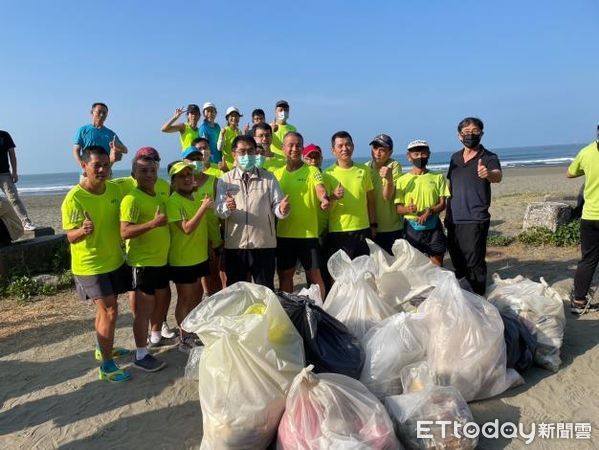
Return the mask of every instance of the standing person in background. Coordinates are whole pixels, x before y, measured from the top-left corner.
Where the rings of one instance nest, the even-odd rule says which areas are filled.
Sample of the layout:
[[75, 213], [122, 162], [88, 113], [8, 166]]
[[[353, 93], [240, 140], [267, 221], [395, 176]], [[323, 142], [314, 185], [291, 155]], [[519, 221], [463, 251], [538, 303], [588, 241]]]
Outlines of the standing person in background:
[[321, 291], [321, 297], [325, 299], [326, 293], [324, 283], [321, 273], [320, 266], [322, 260], [320, 246], [318, 238], [318, 210], [327, 210], [329, 206], [329, 201], [320, 171], [316, 168], [307, 165], [302, 161], [303, 137], [298, 132], [288, 132], [283, 140], [283, 147], [287, 160], [286, 166], [278, 169], [273, 172], [278, 181], [292, 208], [288, 217], [277, 223], [277, 246], [276, 255], [279, 280], [279, 289], [289, 293], [293, 292], [293, 278], [298, 259], [304, 268], [308, 285], [317, 284]]
[[405, 238], [416, 249], [429, 256], [432, 263], [442, 267], [444, 255], [447, 249], [447, 240], [439, 216], [446, 206], [446, 199], [449, 195], [449, 189], [443, 175], [429, 171], [426, 167], [430, 156], [430, 149], [428, 143], [424, 140], [416, 140], [409, 143], [407, 149], [407, 158], [413, 165], [410, 171], [397, 180], [395, 201], [397, 212], [405, 217]]
[[497, 155], [484, 148], [480, 142], [484, 133], [482, 120], [474, 117], [467, 117], [458, 124], [458, 139], [463, 143], [463, 149], [452, 155], [447, 175], [450, 182], [450, 191], [445, 222], [448, 233], [448, 248], [457, 279], [465, 277], [476, 294], [485, 295], [487, 283], [486, 249], [490, 220], [489, 208], [491, 203], [491, 183], [499, 183], [502, 179], [501, 165]]
[[264, 110], [257, 108], [252, 111], [252, 113], [251, 118], [252, 122], [251, 126], [248, 122], [244, 128], [243, 133], [246, 135], [251, 135], [252, 127], [258, 124], [265, 123], [266, 123], [265, 114]]
[[574, 280], [574, 287], [570, 301], [570, 307], [573, 314], [582, 315], [589, 311], [598, 309], [599, 305], [592, 303], [593, 292], [591, 286], [593, 276], [599, 262], [599, 124], [597, 124], [597, 140], [583, 148], [578, 154], [567, 170], [567, 178], [573, 178], [585, 175], [584, 194], [584, 203], [582, 211], [580, 230], [581, 248], [581, 259], [578, 263]]
[[[305, 164], [317, 168], [321, 173], [323, 160], [321, 148], [317, 145], [313, 144], [309, 144], [302, 150], [302, 157]], [[319, 208], [318, 213], [318, 234], [321, 247], [321, 258], [322, 260], [321, 267], [326, 266], [322, 252], [324, 243], [323, 236], [327, 231], [328, 221], [329, 209], [324, 210]]]
[[29, 218], [25, 207], [19, 197], [17, 189], [15, 185], [18, 181], [17, 160], [15, 152], [15, 145], [11, 136], [8, 132], [0, 130], [0, 186], [21, 222], [24, 230], [28, 231], [32, 231], [36, 229]]
[[102, 361], [99, 370], [99, 379], [114, 382], [130, 380], [130, 374], [117, 366], [112, 358], [129, 353], [118, 349], [113, 349], [115, 327], [118, 313], [117, 295], [128, 291], [131, 283], [131, 271], [125, 263], [121, 245], [119, 214], [121, 198], [120, 190], [115, 184], [106, 182], [110, 172], [110, 157], [102, 146], [92, 146], [84, 149], [81, 156], [85, 177], [67, 193], [61, 207], [63, 227], [67, 234], [71, 252], [71, 265], [77, 291], [82, 300], [92, 300], [96, 306], [96, 317], [95, 324], [98, 347], [96, 351], [96, 358]]
[[229, 170], [233, 167], [234, 159], [231, 146], [234, 138], [242, 134], [239, 126], [240, 118], [243, 117], [238, 108], [234, 106], [227, 107], [225, 118], [228, 124], [225, 127], [221, 129], [217, 143], [217, 148], [221, 153], [227, 169], [221, 169], [224, 170]]
[[267, 171], [272, 172], [278, 168], [284, 167], [286, 163], [285, 158], [271, 152], [272, 136], [272, 129], [270, 125], [264, 122], [256, 124], [252, 128], [251, 133], [256, 142], [257, 146], [261, 146], [263, 149], [264, 162], [262, 167]]
[[216, 122], [217, 110], [214, 104], [210, 102], [203, 103], [202, 111], [205, 118], [199, 129], [199, 136], [207, 139], [209, 143], [211, 155], [210, 157], [212, 163], [217, 164], [219, 169], [225, 170], [225, 164], [222, 158], [222, 155], [217, 145], [221, 130], [220, 125]]
[[[185, 149], [192, 145], [193, 140], [199, 137], [199, 132], [198, 123], [201, 116], [199, 107], [195, 104], [189, 104], [186, 110], [182, 108], [177, 108], [171, 118], [162, 126], [161, 131], [167, 133], [179, 132], [180, 136], [181, 149]], [[174, 124], [184, 112], [186, 112], [187, 120], [185, 123]]]
[[100, 102], [92, 103], [91, 111], [92, 123], [79, 128], [75, 136], [73, 148], [73, 155], [79, 167], [81, 164], [81, 153], [83, 148], [94, 146], [101, 146], [110, 156], [110, 162], [121, 161], [122, 155], [127, 153], [127, 148], [121, 141], [114, 131], [104, 126], [108, 113], [108, 108], [106, 104]]
[[[191, 158], [197, 170], [203, 171], [205, 174], [213, 176], [216, 178], [220, 178], [224, 173], [216, 164], [211, 163], [210, 159], [211, 153], [208, 140], [205, 138], [200, 137], [193, 140], [191, 146], [197, 149], [198, 155]], [[189, 148], [183, 151], [183, 153], [187, 152]], [[185, 155], [182, 156], [185, 160]]]
[[147, 372], [157, 372], [166, 366], [165, 362], [157, 359], [148, 352], [148, 328], [157, 306], [156, 297], [165, 297], [168, 289], [170, 298], [169, 269], [167, 264], [170, 241], [170, 236], [166, 214], [166, 202], [168, 198], [160, 196], [155, 190], [155, 185], [158, 179], [158, 162], [150, 156], [144, 156], [134, 159], [132, 165], [132, 175], [137, 183], [137, 187], [124, 197], [120, 206], [120, 234], [126, 245], [127, 262], [132, 271], [132, 284], [130, 292], [133, 306], [133, 333], [137, 349], [133, 366]]
[[227, 286], [239, 281], [249, 281], [249, 276], [257, 283], [274, 290], [275, 255], [276, 243], [275, 218], [284, 219], [289, 215], [290, 207], [288, 199], [283, 197], [278, 181], [270, 172], [255, 167], [256, 151], [256, 144], [253, 138], [243, 135], [234, 138], [232, 149], [236, 160], [235, 167], [217, 181], [216, 213], [225, 220], [224, 253]]
[[283, 139], [286, 134], [291, 131], [297, 131], [295, 126], [287, 123], [289, 116], [289, 109], [290, 111], [289, 103], [285, 100], [279, 100], [275, 106], [275, 119], [271, 125], [273, 132], [273, 139], [271, 147], [271, 151], [277, 155], [284, 157], [284, 154], [282, 150]]
[[365, 165], [370, 168], [374, 191], [376, 236], [372, 240], [391, 255], [394, 241], [403, 237], [403, 219], [397, 212], [394, 204], [395, 196], [395, 186], [402, 173], [401, 165], [391, 157], [393, 150], [393, 141], [391, 137], [385, 134], [379, 134], [370, 142], [372, 159]]
[[212, 199], [206, 195], [202, 196], [194, 191], [194, 166], [181, 161], [172, 165], [169, 171], [173, 192], [167, 202], [167, 215], [170, 229], [171, 241], [169, 252], [169, 264], [171, 268], [171, 279], [175, 284], [178, 296], [175, 314], [180, 331], [180, 337], [179, 350], [188, 353], [196, 344], [193, 336], [188, 334], [180, 327], [183, 320], [201, 301], [203, 292], [200, 277], [209, 275], [208, 250], [208, 228], [205, 216], [213, 203]]
[[[332, 152], [336, 159], [335, 163], [323, 171], [323, 179], [332, 202], [329, 212], [328, 232], [325, 238], [325, 254], [326, 262], [337, 251], [341, 249], [352, 259], [361, 255], [369, 255], [369, 249], [365, 238], [372, 238], [376, 233], [376, 225], [374, 190], [370, 169], [364, 165], [353, 162], [352, 158], [354, 147], [351, 135], [345, 131], [338, 131], [331, 137]], [[327, 273], [327, 290], [329, 290], [331, 281]]]

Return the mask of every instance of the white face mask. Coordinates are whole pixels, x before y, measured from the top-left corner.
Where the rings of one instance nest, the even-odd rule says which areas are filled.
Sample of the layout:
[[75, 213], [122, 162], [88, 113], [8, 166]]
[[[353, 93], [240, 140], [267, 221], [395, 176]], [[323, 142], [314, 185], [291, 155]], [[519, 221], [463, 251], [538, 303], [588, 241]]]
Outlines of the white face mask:
[[289, 112], [284, 110], [283, 111], [279, 111], [277, 114], [277, 119], [282, 121], [288, 119], [289, 115]]

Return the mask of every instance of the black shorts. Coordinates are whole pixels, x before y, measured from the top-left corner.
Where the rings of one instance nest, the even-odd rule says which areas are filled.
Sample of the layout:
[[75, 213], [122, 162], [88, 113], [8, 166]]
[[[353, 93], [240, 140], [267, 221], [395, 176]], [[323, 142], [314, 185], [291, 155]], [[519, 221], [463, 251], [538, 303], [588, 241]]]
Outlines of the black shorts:
[[288, 270], [296, 267], [298, 259], [305, 271], [312, 270], [320, 268], [320, 246], [318, 238], [289, 238], [279, 237], [277, 241], [276, 258], [278, 270]]
[[447, 239], [445, 235], [441, 221], [437, 220], [437, 225], [434, 229], [418, 231], [412, 228], [408, 221], [405, 221], [404, 231], [406, 240], [416, 249], [429, 256], [440, 256], [444, 255], [447, 249]]
[[344, 232], [329, 232], [325, 237], [325, 253], [327, 261], [335, 252], [341, 249], [352, 259], [362, 255], [368, 255], [370, 254], [366, 239], [370, 239], [372, 237], [371, 228], [361, 230]]
[[131, 290], [133, 291], [138, 290], [148, 295], [154, 295], [156, 290], [167, 288], [169, 285], [170, 270], [168, 265], [158, 267], [132, 267], [132, 284]]
[[96, 275], [74, 275], [76, 289], [79, 295], [82, 300], [92, 299], [105, 298], [127, 292], [131, 286], [131, 269], [127, 264], [123, 264], [116, 270], [104, 274]]
[[201, 277], [206, 276], [210, 273], [208, 260], [203, 262], [195, 265], [189, 266], [170, 266], [170, 279], [176, 284], [190, 284], [194, 283]]
[[392, 254], [392, 247], [394, 243], [397, 239], [401, 239], [405, 236], [403, 230], [396, 230], [398, 231], [384, 232], [377, 232], [373, 240], [380, 247], [390, 254]]

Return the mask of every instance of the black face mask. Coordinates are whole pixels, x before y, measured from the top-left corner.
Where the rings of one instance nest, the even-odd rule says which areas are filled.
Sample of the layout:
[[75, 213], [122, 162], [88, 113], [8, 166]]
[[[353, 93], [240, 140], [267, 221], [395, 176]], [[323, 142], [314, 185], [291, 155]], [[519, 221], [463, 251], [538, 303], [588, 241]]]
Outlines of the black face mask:
[[412, 159], [412, 162], [416, 168], [420, 169], [424, 169], [428, 163], [429, 157], [420, 157], [422, 158], [418, 158]]
[[465, 147], [470, 148], [472, 149], [477, 147], [480, 143], [481, 139], [481, 135], [471, 134], [467, 134], [462, 137], [462, 141]]

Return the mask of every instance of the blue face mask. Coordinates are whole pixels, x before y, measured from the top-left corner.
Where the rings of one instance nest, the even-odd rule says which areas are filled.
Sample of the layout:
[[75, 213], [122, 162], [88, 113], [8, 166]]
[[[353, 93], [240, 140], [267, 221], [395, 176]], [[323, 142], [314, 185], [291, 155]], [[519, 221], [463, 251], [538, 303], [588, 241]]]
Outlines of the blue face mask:
[[243, 155], [237, 157], [237, 164], [240, 169], [244, 171], [249, 171], [256, 166], [256, 155]]
[[258, 168], [262, 168], [265, 162], [265, 158], [266, 159], [263, 155], [256, 155], [255, 160], [255, 167]]

